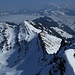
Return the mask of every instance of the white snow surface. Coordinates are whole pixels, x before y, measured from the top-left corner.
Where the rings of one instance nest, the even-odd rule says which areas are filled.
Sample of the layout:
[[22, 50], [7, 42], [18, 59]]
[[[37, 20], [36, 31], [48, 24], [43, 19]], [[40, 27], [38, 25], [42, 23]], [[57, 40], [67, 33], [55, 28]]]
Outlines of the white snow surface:
[[56, 52], [59, 50], [61, 43], [62, 40], [61, 39], [51, 35], [45, 33], [41, 33], [42, 40], [44, 41], [47, 53], [50, 54], [58, 53]]
[[20, 41], [24, 39], [24, 40], [29, 41], [35, 37], [36, 35], [37, 34], [41, 32], [41, 30], [35, 28], [30, 24], [26, 21], [24, 21], [20, 26], [19, 41]]
[[[75, 49], [69, 49], [65, 51], [65, 52], [67, 58], [67, 62], [68, 61], [70, 66], [73, 68], [74, 73], [75, 75], [75, 56], [74, 58]], [[73, 75], [71, 71], [70, 70], [70, 74], [68, 73], [69, 71], [70, 69], [67, 65], [67, 70], [68, 72], [67, 71], [68, 75]]]
[[70, 38], [74, 37], [72, 35], [66, 32], [61, 29], [60, 29], [57, 27], [52, 27], [55, 31], [59, 33], [62, 37]]

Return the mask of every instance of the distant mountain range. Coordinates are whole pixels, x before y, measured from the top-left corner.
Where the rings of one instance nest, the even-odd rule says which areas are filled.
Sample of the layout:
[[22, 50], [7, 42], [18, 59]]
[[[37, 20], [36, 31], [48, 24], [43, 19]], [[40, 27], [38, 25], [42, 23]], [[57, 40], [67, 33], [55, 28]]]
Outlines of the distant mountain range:
[[67, 7], [69, 6], [65, 4], [64, 6], [60, 5], [50, 4], [45, 5], [42, 9], [38, 10], [33, 10], [25, 9], [14, 11], [11, 10], [11, 11], [0, 12], [0, 16], [9, 15], [23, 14], [28, 15], [36, 15], [39, 16], [37, 15], [48, 16], [52, 15], [59, 16], [65, 16], [63, 15], [75, 16], [75, 10], [74, 10], [69, 7]]

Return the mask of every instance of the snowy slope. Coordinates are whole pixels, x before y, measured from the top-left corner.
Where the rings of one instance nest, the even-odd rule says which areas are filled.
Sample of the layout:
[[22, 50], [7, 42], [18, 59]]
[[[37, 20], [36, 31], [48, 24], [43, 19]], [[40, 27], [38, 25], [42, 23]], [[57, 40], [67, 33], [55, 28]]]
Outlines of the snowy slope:
[[41, 32], [42, 31], [35, 28], [26, 21], [25, 21], [21, 24], [20, 25], [20, 30], [18, 36], [19, 34], [19, 41], [24, 40], [29, 41], [35, 37], [37, 33]]
[[57, 53], [58, 49], [59, 50], [61, 43], [62, 40], [61, 39], [51, 35], [47, 34], [44, 32], [45, 33], [40, 33], [40, 35], [44, 44], [45, 44], [45, 47], [48, 54], [52, 54]]
[[[74, 58], [75, 49], [69, 49], [65, 52], [67, 59], [67, 60], [73, 69], [74, 73], [75, 75], [75, 56]], [[70, 70], [68, 65], [67, 67], [67, 71], [69, 71]], [[70, 75], [74, 75], [72, 74], [73, 72], [72, 72], [67, 74]]]
[[[17, 48], [15, 46], [16, 41], [15, 41], [17, 36], [17, 33], [18, 31], [17, 31], [18, 30], [15, 24], [14, 25], [10, 23], [10, 24], [4, 22], [3, 23], [0, 23], [0, 28], [1, 28], [0, 33], [1, 35], [0, 36], [2, 36], [1, 38], [4, 40], [1, 40], [1, 42], [0, 42], [0, 75], [6, 74], [5, 75], [9, 75], [9, 74], [14, 75], [16, 70], [15, 70], [15, 68], [10, 69], [9, 67], [6, 66], [8, 65], [7, 59], [9, 59], [9, 57], [15, 52], [15, 50], [17, 50]], [[15, 61], [15, 58], [14, 57], [16, 57], [14, 56], [13, 58], [14, 58]], [[12, 38], [12, 37], [14, 37]], [[9, 72], [7, 73], [7, 72]], [[10, 73], [8, 74], [8, 73]], [[16, 32], [16, 33], [15, 33]], [[12, 61], [13, 61], [13, 60]]]
[[72, 38], [72, 35], [66, 32], [61, 29], [60, 29], [57, 27], [50, 27], [52, 28], [57, 32], [63, 37], [68, 38]]
[[[50, 18], [46, 17], [41, 17], [43, 18], [34, 19], [36, 20], [30, 21], [28, 20], [24, 21], [18, 25], [13, 23], [5, 22], [0, 22], [0, 75], [53, 75], [74, 75], [75, 73], [75, 66], [73, 61], [75, 61], [74, 59], [75, 59], [73, 55], [74, 55], [75, 47], [75, 38], [73, 37], [74, 35], [70, 33], [68, 32], [66, 32], [65, 27], [62, 28], [59, 24]], [[71, 70], [71, 73], [67, 72], [70, 70]], [[62, 37], [67, 37], [67, 38], [66, 39]], [[61, 33], [61, 32], [63, 32], [62, 36]], [[71, 30], [70, 28], [69, 31]], [[68, 37], [66, 36], [70, 36]]]
[[[66, 58], [68, 64], [66, 66], [66, 70], [65, 75], [67, 74], [70, 75], [75, 75], [75, 37], [73, 37], [72, 44], [68, 47], [67, 48], [65, 52]], [[69, 67], [69, 65], [70, 65], [70, 66]]]

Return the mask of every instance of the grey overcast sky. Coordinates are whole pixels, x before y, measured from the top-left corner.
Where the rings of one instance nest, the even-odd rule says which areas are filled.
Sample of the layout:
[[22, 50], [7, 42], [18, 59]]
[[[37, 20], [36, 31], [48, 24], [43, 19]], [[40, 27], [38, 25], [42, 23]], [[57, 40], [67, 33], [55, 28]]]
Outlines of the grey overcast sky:
[[45, 5], [49, 3], [50, 5], [50, 3], [61, 4], [66, 4], [73, 8], [75, 8], [75, 0], [0, 0], [0, 11], [12, 10], [23, 9], [25, 8], [30, 9], [39, 9], [43, 7]]

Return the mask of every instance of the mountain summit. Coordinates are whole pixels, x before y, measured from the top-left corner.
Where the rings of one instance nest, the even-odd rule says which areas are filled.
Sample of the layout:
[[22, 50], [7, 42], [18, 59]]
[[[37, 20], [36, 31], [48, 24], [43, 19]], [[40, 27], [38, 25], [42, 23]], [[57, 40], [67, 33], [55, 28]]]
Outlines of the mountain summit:
[[[46, 17], [41, 17], [34, 20], [33, 21], [27, 20], [23, 22], [18, 25], [13, 23], [7, 22], [0, 22], [0, 75], [75, 75], [75, 65], [74, 60], [75, 62], [75, 33], [72, 29], [65, 25], [61, 23], [60, 24], [49, 17], [45, 16]], [[65, 30], [68, 29], [68, 31]]]

